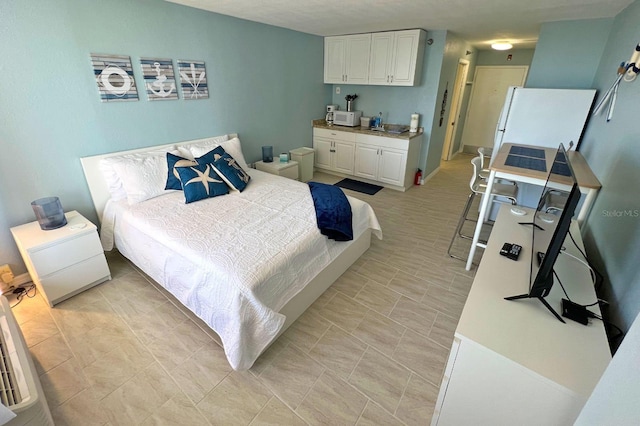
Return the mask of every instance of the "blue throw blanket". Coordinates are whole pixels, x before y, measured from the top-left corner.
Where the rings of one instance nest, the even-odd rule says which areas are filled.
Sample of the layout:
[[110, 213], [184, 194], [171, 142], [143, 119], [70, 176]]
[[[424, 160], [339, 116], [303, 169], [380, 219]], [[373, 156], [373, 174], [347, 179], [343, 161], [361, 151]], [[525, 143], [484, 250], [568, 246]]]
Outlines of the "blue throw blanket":
[[337, 241], [348, 241], [353, 240], [352, 215], [351, 207], [345, 195], [340, 188], [335, 186], [316, 182], [308, 182], [316, 211], [317, 225], [322, 234]]

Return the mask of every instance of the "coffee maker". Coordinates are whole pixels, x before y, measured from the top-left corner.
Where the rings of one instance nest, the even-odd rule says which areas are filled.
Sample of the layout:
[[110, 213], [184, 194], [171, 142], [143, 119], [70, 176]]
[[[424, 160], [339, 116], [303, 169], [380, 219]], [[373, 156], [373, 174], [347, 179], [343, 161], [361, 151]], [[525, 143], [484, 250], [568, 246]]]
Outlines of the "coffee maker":
[[334, 119], [334, 112], [338, 110], [338, 105], [327, 105], [326, 109], [327, 113], [325, 119], [328, 125], [333, 125]]

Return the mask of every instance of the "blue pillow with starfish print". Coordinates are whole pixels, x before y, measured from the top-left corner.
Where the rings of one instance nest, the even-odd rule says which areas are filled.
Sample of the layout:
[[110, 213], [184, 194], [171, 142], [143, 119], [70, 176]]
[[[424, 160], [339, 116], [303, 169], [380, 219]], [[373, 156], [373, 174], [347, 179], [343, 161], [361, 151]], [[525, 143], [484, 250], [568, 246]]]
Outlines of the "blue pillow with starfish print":
[[232, 156], [225, 152], [211, 164], [213, 165], [215, 171], [226, 184], [233, 190], [237, 190], [241, 192], [246, 188], [251, 178], [249, 174], [243, 169], [240, 166]]
[[216, 174], [211, 164], [197, 164], [199, 165], [184, 167], [175, 167], [181, 180], [185, 197], [185, 203], [189, 203], [222, 195], [228, 194], [229, 189], [225, 182]]

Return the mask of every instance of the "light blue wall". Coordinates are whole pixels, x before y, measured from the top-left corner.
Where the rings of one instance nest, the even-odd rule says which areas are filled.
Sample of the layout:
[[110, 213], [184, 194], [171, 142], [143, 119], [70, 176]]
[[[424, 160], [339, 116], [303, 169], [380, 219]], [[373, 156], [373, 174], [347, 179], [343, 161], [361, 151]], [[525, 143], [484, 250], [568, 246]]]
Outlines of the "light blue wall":
[[[481, 66], [498, 66], [502, 65], [507, 66], [530, 66], [533, 58], [535, 49], [512, 49], [507, 51], [487, 50], [478, 50], [478, 56], [476, 65]], [[510, 54], [511, 56], [511, 60], [507, 59]]]
[[[443, 56], [439, 81], [439, 86], [434, 109], [427, 156], [427, 163], [425, 169], [425, 175], [429, 175], [439, 167], [441, 160], [447, 125], [450, 121], [449, 116], [451, 109], [452, 92], [455, 81], [459, 59], [469, 59], [465, 53], [468, 50], [474, 51], [469, 44], [452, 33], [447, 33], [446, 43]], [[464, 121], [458, 128], [458, 139], [454, 139], [454, 146], [459, 146], [460, 143], [461, 131], [464, 126]], [[469, 75], [473, 75], [475, 70], [475, 65], [470, 61]], [[444, 106], [444, 114], [441, 114], [443, 107], [444, 91], [447, 91], [447, 100]]]
[[[640, 310], [640, 269], [637, 264], [640, 257], [640, 173], [640, 131], [638, 127], [638, 101], [640, 97], [640, 78], [633, 82], [624, 82], [620, 84], [613, 118], [608, 124], [603, 116], [592, 117], [579, 148], [602, 183], [602, 188], [588, 220], [586, 241], [590, 256], [596, 261], [599, 268], [606, 272], [607, 280], [604, 285], [605, 297], [613, 302], [612, 319], [626, 331]], [[640, 2], [636, 1], [616, 16], [592, 85], [599, 90], [598, 101], [616, 77], [616, 70], [621, 61], [628, 61], [634, 48], [640, 40]]]
[[539, 37], [525, 86], [532, 88], [564, 88], [573, 89], [590, 88], [607, 40], [613, 22], [612, 18], [586, 20], [550, 22], [542, 24]]
[[[637, 126], [640, 94], [640, 79], [634, 82], [620, 84], [613, 120], [607, 123], [602, 115], [590, 118], [579, 148], [603, 186], [584, 228], [586, 248], [589, 258], [605, 276], [600, 295], [610, 301], [609, 318], [626, 331], [640, 310], [640, 269], [637, 264], [640, 257], [640, 198], [637, 191], [640, 186], [640, 131]], [[559, 22], [543, 25], [539, 43], [535, 53], [527, 85], [536, 80], [535, 87], [592, 87], [598, 90], [598, 101], [613, 82], [620, 62], [627, 61], [640, 38], [640, 1], [636, 1], [612, 19]], [[579, 69], [574, 69], [573, 64], [580, 64]]]
[[[240, 134], [247, 161], [259, 159], [261, 145], [272, 144], [277, 152], [301, 146], [312, 146], [311, 120], [324, 115], [324, 107], [330, 100], [330, 87], [323, 84], [323, 39], [319, 37], [215, 14], [158, 0], [82, 0], [59, 0], [41, 1], [1, 0], [0, 5], [0, 116], [0, 142], [3, 154], [0, 158], [0, 263], [9, 263], [17, 274], [26, 271], [9, 232], [10, 227], [35, 220], [30, 201], [44, 196], [59, 195], [65, 210], [78, 210], [93, 221], [97, 220], [78, 158], [90, 155], [235, 132]], [[210, 99], [149, 102], [141, 89], [142, 80], [139, 59], [144, 56], [206, 61]], [[90, 52], [131, 55], [140, 98], [137, 102], [101, 103], [92, 73]]]

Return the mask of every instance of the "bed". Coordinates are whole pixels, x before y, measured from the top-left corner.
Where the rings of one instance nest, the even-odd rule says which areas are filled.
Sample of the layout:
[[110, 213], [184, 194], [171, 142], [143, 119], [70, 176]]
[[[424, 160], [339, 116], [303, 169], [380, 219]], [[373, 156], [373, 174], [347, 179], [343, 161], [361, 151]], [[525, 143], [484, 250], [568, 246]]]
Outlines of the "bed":
[[[237, 134], [81, 158], [82, 166], [101, 225], [101, 239], [105, 250], [116, 249], [200, 318], [220, 336], [229, 364], [236, 370], [245, 370], [251, 367], [260, 354], [344, 272], [368, 249], [372, 233], [382, 239], [381, 229], [374, 212], [366, 202], [347, 196], [353, 215], [353, 240], [346, 242], [329, 241], [317, 228], [314, 206], [307, 184], [247, 168]], [[213, 146], [222, 146], [251, 175], [246, 190], [186, 204], [184, 191], [158, 189], [159, 175], [167, 176], [166, 152], [196, 157]], [[129, 168], [109, 169], [105, 164], [119, 164], [130, 160]], [[135, 176], [132, 191], [131, 179], [130, 172]], [[119, 181], [128, 191], [113, 183]]]

